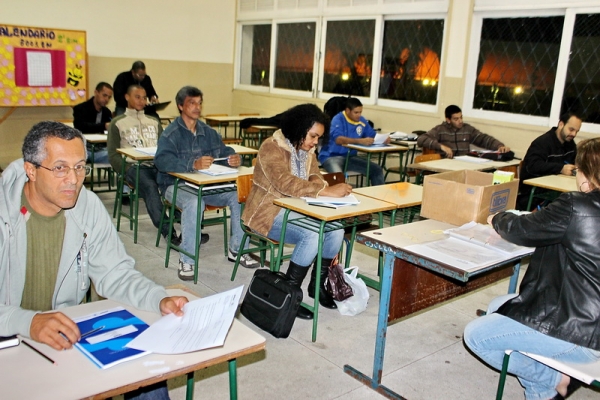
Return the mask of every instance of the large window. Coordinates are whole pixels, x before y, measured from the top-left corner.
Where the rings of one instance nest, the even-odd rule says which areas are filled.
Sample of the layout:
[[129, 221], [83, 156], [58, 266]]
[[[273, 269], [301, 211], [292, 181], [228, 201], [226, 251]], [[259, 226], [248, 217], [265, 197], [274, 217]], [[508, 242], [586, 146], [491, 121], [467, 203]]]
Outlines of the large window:
[[316, 23], [312, 22], [303, 22], [299, 23], [290, 23], [278, 24], [276, 65], [275, 70], [275, 82], [274, 87], [283, 89], [287, 89], [303, 91], [312, 91], [313, 74], [315, 55], [315, 39]]
[[386, 21], [384, 27], [383, 47], [379, 87], [379, 98], [430, 104], [436, 104], [437, 98], [437, 86], [440, 75], [440, 56], [442, 47], [444, 20], [398, 20], [396, 21]]
[[353, 20], [351, 21], [331, 21], [327, 22], [325, 56], [323, 74], [323, 91], [333, 93], [357, 96], [370, 96], [372, 75], [372, 65], [375, 29], [375, 20]]
[[245, 25], [242, 29], [241, 54], [241, 70], [240, 83], [244, 84], [264, 86], [269, 86], [270, 74], [271, 31], [271, 24], [266, 24], [262, 25]]
[[583, 117], [585, 122], [600, 124], [600, 54], [598, 50], [600, 46], [600, 14], [577, 14], [575, 21], [563, 97], [561, 112], [570, 111], [578, 112]]
[[564, 17], [554, 17], [510, 18], [487, 18], [483, 20], [473, 106], [480, 109], [538, 116], [549, 116], [551, 108], [556, 76]]

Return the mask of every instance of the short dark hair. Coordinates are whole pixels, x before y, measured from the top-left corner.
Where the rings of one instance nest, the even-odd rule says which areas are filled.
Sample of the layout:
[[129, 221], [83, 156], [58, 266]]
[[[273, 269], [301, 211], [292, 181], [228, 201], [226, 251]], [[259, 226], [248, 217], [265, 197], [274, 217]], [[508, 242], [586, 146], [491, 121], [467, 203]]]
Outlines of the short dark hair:
[[127, 89], [126, 93], [129, 94], [134, 90], [139, 89], [144, 90], [145, 92], [145, 88], [138, 84], [131, 84]]
[[457, 105], [449, 105], [445, 110], [445, 116], [447, 119], [451, 119], [452, 115], [459, 113], [463, 112], [462, 111]]
[[566, 124], [569, 120], [570, 118], [575, 117], [580, 120], [583, 120], [582, 116], [576, 112], [572, 111], [568, 111], [560, 115], [559, 122], [563, 122], [563, 124]]
[[308, 103], [295, 106], [289, 109], [282, 114], [280, 127], [283, 134], [292, 144], [296, 148], [302, 144], [306, 137], [308, 130], [316, 123], [321, 123], [324, 127], [324, 133], [322, 137], [323, 143], [327, 142], [329, 134], [330, 121], [328, 116], [313, 104]]
[[86, 141], [84, 135], [78, 130], [61, 123], [52, 121], [43, 121], [34, 125], [25, 137], [22, 149], [23, 158], [25, 162], [29, 162], [35, 165], [40, 165], [47, 158], [46, 147], [46, 142], [48, 138], [57, 138], [70, 141], [76, 138], [81, 139], [85, 148]]
[[361, 101], [357, 98], [353, 97], [349, 97], [346, 102], [346, 104], [345, 108], [348, 109], [352, 110], [356, 108], [357, 107], [362, 107], [363, 105]]
[[95, 90], [99, 92], [102, 91], [105, 87], [111, 90], [112, 92], [113, 88], [109, 83], [105, 82], [99, 82], [96, 86]]
[[138, 60], [138, 61], [133, 62], [131, 70], [133, 71], [144, 70], [146, 69], [144, 62]]
[[577, 146], [577, 153], [575, 161], [575, 165], [583, 175], [587, 178], [591, 190], [599, 189], [600, 183], [600, 138], [593, 138], [581, 141]]
[[[203, 92], [199, 89], [195, 87], [191, 86], [183, 86], [177, 93], [175, 98], [177, 106], [183, 105], [186, 98], [187, 97], [199, 97], [203, 100]], [[181, 109], [180, 111], [178, 107], [178, 109], [181, 115]]]

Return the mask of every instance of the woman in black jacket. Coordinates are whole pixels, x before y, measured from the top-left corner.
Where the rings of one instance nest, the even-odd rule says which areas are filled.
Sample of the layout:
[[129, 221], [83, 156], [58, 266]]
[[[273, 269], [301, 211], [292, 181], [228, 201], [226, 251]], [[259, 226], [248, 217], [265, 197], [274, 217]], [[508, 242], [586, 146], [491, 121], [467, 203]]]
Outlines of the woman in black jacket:
[[[561, 361], [577, 363], [590, 363], [600, 359], [600, 138], [583, 141], [578, 145], [576, 182], [580, 192], [564, 193], [546, 208], [535, 213], [521, 216], [505, 211], [487, 219], [504, 239], [522, 246], [536, 247], [519, 289], [519, 295], [500, 306], [496, 312], [473, 321], [465, 327], [464, 340], [468, 347], [485, 362], [496, 369], [501, 369], [504, 351], [508, 349], [533, 353]], [[515, 352], [511, 356], [508, 371], [518, 377], [525, 390], [526, 399], [564, 399], [579, 385], [577, 381], [527, 357]]]

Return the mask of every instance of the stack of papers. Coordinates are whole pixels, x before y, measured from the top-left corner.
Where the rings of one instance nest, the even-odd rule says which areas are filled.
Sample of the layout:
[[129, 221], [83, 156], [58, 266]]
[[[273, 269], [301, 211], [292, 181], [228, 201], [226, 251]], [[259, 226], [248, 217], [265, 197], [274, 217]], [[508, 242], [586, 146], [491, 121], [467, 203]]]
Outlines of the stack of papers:
[[454, 159], [479, 164], [486, 163], [493, 161], [489, 159], [475, 157], [469, 156], [456, 156], [458, 157], [454, 157]]
[[141, 148], [136, 148], [136, 150], [142, 153], [154, 156], [156, 155], [157, 147], [139, 147]]
[[336, 209], [342, 207], [360, 204], [360, 201], [352, 194], [341, 198], [321, 196], [315, 198], [309, 197], [302, 197], [302, 199], [306, 201], [307, 204], [317, 206], [332, 208]]
[[198, 172], [214, 176], [228, 174], [234, 174], [238, 172], [239, 171], [235, 168], [228, 167], [213, 163], [208, 169], [198, 170], [196, 171]]

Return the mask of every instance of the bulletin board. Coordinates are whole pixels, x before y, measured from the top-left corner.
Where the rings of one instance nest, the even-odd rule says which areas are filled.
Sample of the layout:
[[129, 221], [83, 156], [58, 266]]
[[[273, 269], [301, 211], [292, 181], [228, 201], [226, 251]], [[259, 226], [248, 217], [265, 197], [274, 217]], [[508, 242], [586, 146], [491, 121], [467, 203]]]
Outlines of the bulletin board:
[[0, 24], [0, 107], [43, 106], [72, 106], [80, 103], [88, 98], [88, 69], [86, 45], [86, 31], [80, 31], [7, 25]]

